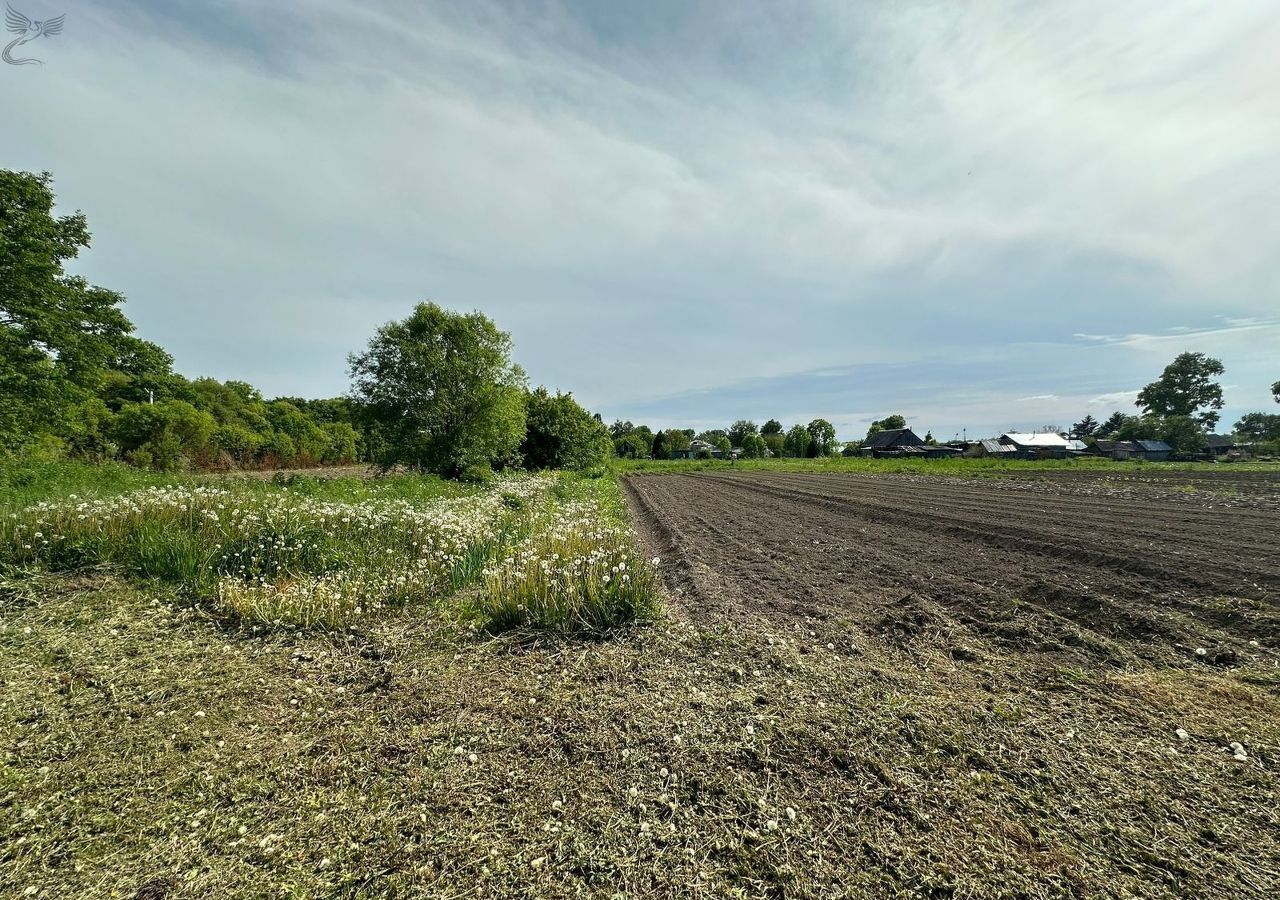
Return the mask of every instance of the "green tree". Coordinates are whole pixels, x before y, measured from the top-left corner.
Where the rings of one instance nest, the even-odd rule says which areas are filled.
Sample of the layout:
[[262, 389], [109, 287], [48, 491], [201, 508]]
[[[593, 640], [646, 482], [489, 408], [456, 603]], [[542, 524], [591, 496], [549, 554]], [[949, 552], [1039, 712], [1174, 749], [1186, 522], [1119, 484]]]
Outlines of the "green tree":
[[613, 441], [614, 452], [618, 457], [631, 459], [648, 457], [652, 449], [652, 440], [646, 441], [642, 434], [634, 430], [627, 433]]
[[1280, 440], [1280, 416], [1261, 412], [1247, 413], [1234, 424], [1233, 430], [1236, 435], [1253, 440]]
[[808, 430], [805, 426], [797, 424], [786, 433], [784, 448], [786, 455], [795, 458], [803, 458], [807, 455], [809, 448], [812, 443], [812, 438]]
[[365, 352], [349, 357], [354, 397], [362, 404], [369, 423], [381, 436], [377, 462], [385, 467], [401, 464], [454, 477], [473, 467], [486, 467], [509, 459], [525, 437], [525, 375], [511, 360], [511, 338], [482, 313], [459, 314], [432, 303], [422, 303], [404, 320], [391, 322], [378, 330]]
[[527, 414], [527, 434], [520, 448], [526, 465], [536, 469], [549, 468], [580, 469], [602, 464], [614, 449], [609, 430], [595, 417], [582, 408], [569, 393], [551, 395], [545, 387], [540, 387], [528, 394], [526, 402]]
[[664, 431], [659, 431], [654, 436], [651, 446], [650, 457], [656, 460], [667, 459], [670, 455], [670, 450], [667, 433]]
[[1280, 381], [1277, 381], [1272, 384], [1270, 389], [1273, 395], [1273, 397], [1276, 403], [1280, 403]]
[[783, 426], [777, 419], [769, 419], [760, 430], [761, 435], [781, 435], [783, 432]]
[[710, 440], [713, 446], [724, 454], [728, 454], [732, 451], [732, 446], [728, 436], [717, 436]]
[[761, 434], [749, 433], [744, 436], [741, 447], [743, 457], [750, 459], [764, 458], [767, 454], [767, 447], [765, 439]]
[[90, 245], [90, 235], [83, 213], [55, 218], [51, 176], [0, 170], [0, 451], [20, 450], [43, 435], [64, 434], [78, 405], [94, 397], [102, 385], [113, 343], [133, 329], [120, 308], [123, 298], [114, 292], [89, 285], [84, 279], [64, 273], [64, 264]]
[[728, 430], [728, 437], [733, 447], [744, 447], [744, 441], [748, 436], [757, 435], [758, 431], [754, 422], [747, 420], [737, 420]]
[[693, 435], [687, 430], [672, 429], [665, 432], [667, 439], [668, 451], [674, 451], [687, 449], [690, 446]]
[[1105, 436], [1112, 435], [1125, 424], [1127, 417], [1122, 411], [1114, 411], [1108, 418], [1098, 429], [1096, 433], [1100, 436]]
[[761, 438], [769, 452], [772, 456], [780, 458], [785, 455], [785, 435], [780, 432], [761, 433]]
[[1074, 437], [1082, 440], [1091, 436], [1098, 432], [1099, 426], [1097, 422], [1091, 415], [1087, 414], [1080, 422], [1073, 424], [1071, 432]]
[[213, 416], [182, 400], [168, 400], [155, 403], [128, 403], [115, 415], [111, 425], [113, 436], [127, 457], [136, 464], [168, 471], [184, 469], [194, 465], [208, 465], [215, 451], [213, 439], [218, 426]]
[[1196, 419], [1205, 429], [1212, 430], [1219, 418], [1217, 411], [1224, 406], [1221, 386], [1212, 378], [1222, 375], [1225, 371], [1222, 363], [1201, 353], [1186, 352], [1179, 355], [1164, 370], [1158, 379], [1145, 387], [1139, 394], [1136, 402], [1148, 415], [1163, 416], [1187, 416]]
[[815, 456], [829, 456], [838, 454], [835, 429], [829, 421], [821, 418], [817, 418], [808, 424], [807, 429], [811, 438], [811, 448], [808, 452]]

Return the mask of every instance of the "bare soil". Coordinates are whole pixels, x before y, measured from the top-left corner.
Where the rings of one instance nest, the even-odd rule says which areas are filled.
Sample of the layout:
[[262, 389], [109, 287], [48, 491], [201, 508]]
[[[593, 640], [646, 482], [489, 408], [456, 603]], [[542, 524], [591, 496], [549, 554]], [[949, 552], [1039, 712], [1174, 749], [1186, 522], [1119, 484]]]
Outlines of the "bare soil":
[[[628, 478], [625, 485], [645, 541], [673, 564], [664, 567], [679, 615], [698, 625], [732, 623], [742, 632], [797, 634], [821, 656], [824, 646], [843, 661], [823, 669], [832, 680], [875, 681], [887, 671], [914, 673], [913, 699], [951, 694], [950, 722], [908, 713], [895, 722], [880, 709], [865, 712], [891, 729], [883, 738], [903, 752], [951, 755], [944, 733], [959, 734], [984, 749], [983, 762], [964, 761], [941, 782], [987, 773], [1013, 788], [1000, 802], [958, 828], [1015, 828], [1043, 858], [1060, 860], [1074, 879], [1065, 892], [1093, 896], [1228, 896], [1280, 896], [1280, 815], [1277, 810], [1280, 721], [1280, 506], [1276, 476], [1202, 479], [1194, 491], [1173, 490], [1186, 482], [1156, 476], [1158, 493], [1082, 472], [1009, 481], [753, 472]], [[1229, 749], [1237, 730], [1250, 732], [1252, 747], [1241, 760]], [[947, 842], [980, 844], [979, 835], [952, 835]], [[1111, 880], [1127, 872], [1141, 873], [1134, 881]]]

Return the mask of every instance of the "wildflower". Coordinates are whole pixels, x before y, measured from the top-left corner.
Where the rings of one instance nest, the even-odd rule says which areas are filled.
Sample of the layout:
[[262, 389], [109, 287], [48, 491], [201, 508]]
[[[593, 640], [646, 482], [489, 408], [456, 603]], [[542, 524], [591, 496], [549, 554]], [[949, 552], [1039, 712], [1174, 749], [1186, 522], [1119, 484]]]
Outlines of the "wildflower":
[[1196, 656], [1204, 657], [1208, 654], [1206, 648], [1199, 647], [1194, 650]]
[[795, 809], [789, 806], [785, 810], [785, 814], [790, 821], [795, 821], [797, 814]]
[[1188, 740], [1190, 736], [1189, 733], [1182, 728], [1179, 727], [1175, 729], [1175, 733], [1179, 740], [1184, 741]]

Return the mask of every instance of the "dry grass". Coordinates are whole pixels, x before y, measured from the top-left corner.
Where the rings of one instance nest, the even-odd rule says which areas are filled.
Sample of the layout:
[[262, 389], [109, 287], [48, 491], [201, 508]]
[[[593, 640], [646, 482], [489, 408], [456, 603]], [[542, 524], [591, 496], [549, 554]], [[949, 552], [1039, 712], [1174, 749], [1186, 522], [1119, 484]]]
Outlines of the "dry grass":
[[[0, 895], [58, 897], [352, 896], [1051, 897], [1202, 896], [1271, 897], [1280, 879], [1280, 818], [1276, 801], [1280, 714], [1276, 693], [1227, 673], [1159, 670], [1111, 673], [1013, 668], [996, 653], [962, 664], [939, 652], [906, 653], [830, 624], [780, 631], [763, 620], [713, 628], [672, 620], [605, 642], [492, 639], [424, 609], [406, 608], [345, 634], [231, 631], [198, 609], [96, 577], [44, 584], [37, 597], [6, 595], [0, 633]], [[1222, 751], [1229, 740], [1248, 746], [1247, 762]]]

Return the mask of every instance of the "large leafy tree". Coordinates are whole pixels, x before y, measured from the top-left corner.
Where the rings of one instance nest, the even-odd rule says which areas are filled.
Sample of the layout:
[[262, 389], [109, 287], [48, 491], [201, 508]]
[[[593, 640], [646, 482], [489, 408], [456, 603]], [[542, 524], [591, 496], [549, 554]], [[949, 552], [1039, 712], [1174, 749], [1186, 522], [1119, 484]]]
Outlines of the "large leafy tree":
[[1204, 447], [1204, 432], [1198, 420], [1186, 415], [1161, 416], [1149, 414], [1139, 417], [1133, 416], [1125, 417], [1123, 422], [1113, 435], [1116, 439], [1129, 441], [1142, 439], [1166, 441], [1176, 453], [1196, 453]]
[[836, 440], [836, 435], [834, 427], [828, 420], [817, 418], [808, 424], [807, 429], [811, 437], [812, 442], [810, 452], [813, 456], [825, 456], [836, 455], [839, 450]]
[[812, 443], [812, 437], [805, 426], [797, 424], [786, 432], [784, 447], [786, 455], [797, 458], [802, 458], [806, 456]]
[[783, 434], [783, 426], [777, 419], [769, 419], [760, 430], [761, 435], [779, 435]]
[[[614, 448], [609, 430], [575, 401], [570, 393], [551, 395], [545, 387], [540, 387], [527, 395], [527, 434], [520, 448], [526, 464], [532, 468], [556, 468], [581, 469], [603, 463]], [[628, 456], [644, 455], [650, 446], [633, 428], [618, 440], [636, 439]]]
[[1244, 414], [1232, 427], [1235, 434], [1255, 440], [1280, 440], [1280, 415], [1259, 412]]
[[1137, 403], [1148, 415], [1163, 416], [1184, 416], [1194, 418], [1203, 428], [1211, 430], [1220, 418], [1218, 412], [1224, 405], [1221, 386], [1213, 379], [1226, 371], [1221, 362], [1202, 353], [1187, 352], [1178, 355], [1164, 370], [1158, 379], [1145, 387], [1137, 396]]
[[755, 423], [749, 420], [737, 420], [728, 430], [728, 436], [732, 447], [743, 447], [745, 439], [749, 436], [757, 435], [758, 431]]
[[354, 397], [363, 405], [370, 426], [380, 433], [376, 461], [384, 467], [400, 464], [456, 477], [472, 467], [485, 467], [509, 460], [525, 437], [525, 373], [511, 361], [511, 338], [480, 312], [464, 314], [447, 310], [434, 303], [421, 303], [407, 319], [389, 323], [378, 330], [364, 352], [349, 357]]
[[19, 449], [39, 435], [65, 433], [78, 406], [93, 397], [101, 386], [114, 345], [133, 329], [120, 308], [123, 298], [115, 292], [89, 285], [84, 279], [64, 273], [64, 264], [90, 245], [90, 235], [83, 213], [55, 217], [51, 176], [0, 170], [0, 448]]

